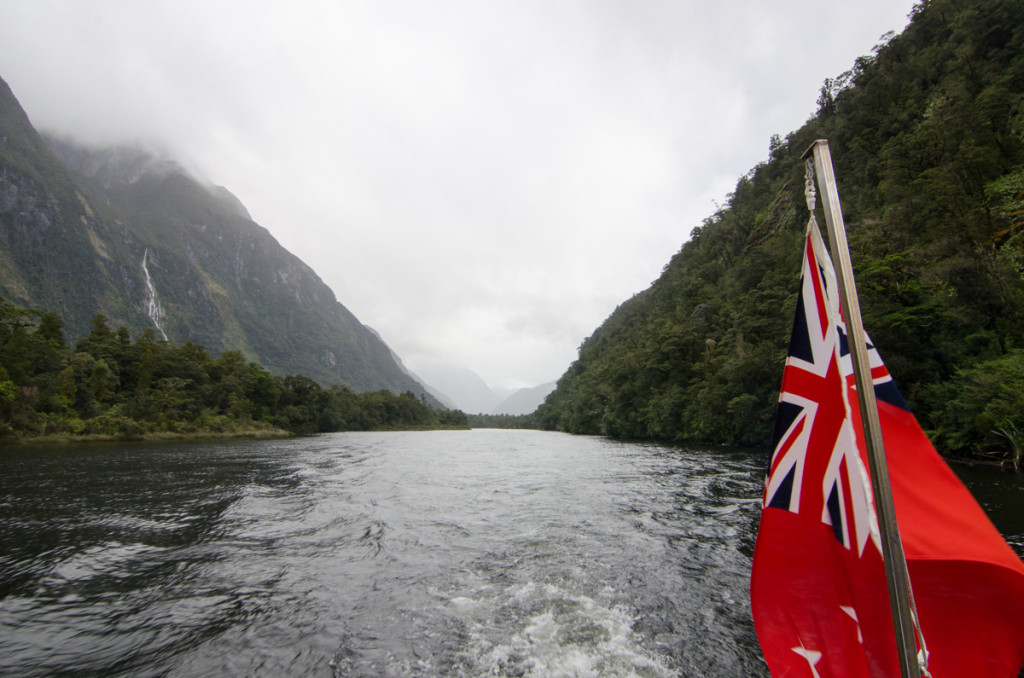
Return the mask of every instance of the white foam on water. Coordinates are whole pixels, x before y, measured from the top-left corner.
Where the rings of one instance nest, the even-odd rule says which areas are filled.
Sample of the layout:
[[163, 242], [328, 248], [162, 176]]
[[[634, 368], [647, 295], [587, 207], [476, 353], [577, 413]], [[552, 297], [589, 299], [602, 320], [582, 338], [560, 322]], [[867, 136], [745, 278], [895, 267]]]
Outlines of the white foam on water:
[[[607, 589], [594, 597], [569, 591], [553, 584], [533, 582], [510, 587], [501, 591], [484, 592], [483, 600], [461, 595], [448, 601], [455, 612], [468, 615], [470, 634], [468, 664], [474, 665], [478, 675], [590, 678], [608, 676], [666, 677], [677, 675], [665, 659], [644, 648], [641, 637], [632, 630], [636, 619], [626, 607], [602, 600], [608, 594]], [[498, 593], [497, 597], [488, 597], [487, 593]], [[505, 626], [503, 638], [499, 626]]]

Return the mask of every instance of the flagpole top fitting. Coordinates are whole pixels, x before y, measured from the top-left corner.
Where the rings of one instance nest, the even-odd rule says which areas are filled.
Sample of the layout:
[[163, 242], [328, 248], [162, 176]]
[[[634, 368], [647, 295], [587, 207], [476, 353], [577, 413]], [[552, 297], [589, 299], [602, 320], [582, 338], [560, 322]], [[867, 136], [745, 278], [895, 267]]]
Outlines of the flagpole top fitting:
[[816, 148], [820, 146], [828, 147], [828, 143], [827, 139], [818, 139], [811, 144], [801, 157], [804, 160], [813, 159], [813, 155]]

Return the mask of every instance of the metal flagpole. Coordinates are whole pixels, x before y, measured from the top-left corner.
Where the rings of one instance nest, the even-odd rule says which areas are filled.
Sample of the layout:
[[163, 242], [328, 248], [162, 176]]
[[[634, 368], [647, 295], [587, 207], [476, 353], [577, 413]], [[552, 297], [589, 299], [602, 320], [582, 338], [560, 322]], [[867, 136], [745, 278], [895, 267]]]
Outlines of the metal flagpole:
[[873, 383], [842, 213], [827, 139], [819, 139], [804, 154], [805, 161], [812, 155], [823, 203], [832, 256], [839, 272], [837, 277], [841, 303], [845, 320], [870, 470], [876, 510], [878, 517], [882, 548], [902, 678], [919, 678], [921, 674], [917, 655], [911, 587], [905, 556], [897, 525]]

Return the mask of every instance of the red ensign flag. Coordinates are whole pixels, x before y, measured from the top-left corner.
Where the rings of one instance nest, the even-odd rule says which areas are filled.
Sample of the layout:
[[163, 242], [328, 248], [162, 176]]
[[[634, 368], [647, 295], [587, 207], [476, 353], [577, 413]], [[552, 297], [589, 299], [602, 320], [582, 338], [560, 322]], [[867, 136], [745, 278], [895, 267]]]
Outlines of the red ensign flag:
[[[770, 670], [775, 677], [899, 676], [899, 664], [851, 360], [838, 301], [835, 273], [815, 223], [808, 227], [799, 300], [782, 385], [775, 431], [775, 444], [765, 488], [751, 580], [751, 599], [755, 627]], [[869, 338], [869, 353], [898, 524], [929, 657], [928, 670], [933, 678], [1015, 678], [1024, 660], [1024, 565], [1003, 539], [974, 499], [936, 452], [900, 394]]]

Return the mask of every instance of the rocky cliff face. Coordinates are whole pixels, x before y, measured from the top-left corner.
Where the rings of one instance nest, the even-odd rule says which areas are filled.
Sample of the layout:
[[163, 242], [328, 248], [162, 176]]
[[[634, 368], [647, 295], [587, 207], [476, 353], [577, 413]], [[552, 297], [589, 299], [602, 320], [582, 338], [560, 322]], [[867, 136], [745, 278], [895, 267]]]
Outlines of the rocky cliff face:
[[252, 221], [243, 205], [225, 189], [200, 183], [174, 162], [137, 148], [89, 149], [64, 139], [38, 136], [7, 86], [0, 79], [0, 295], [13, 302], [61, 313], [72, 341], [88, 332], [92, 316], [101, 312], [136, 335], [148, 328], [174, 342], [195, 341], [215, 354], [234, 348], [278, 374], [303, 374], [326, 384], [345, 384], [355, 389], [424, 392], [424, 388], [399, 368], [386, 345], [347, 310], [311, 268], [282, 247], [267, 230]]
[[94, 209], [94, 203], [76, 183], [70, 173], [45, 146], [6, 85], [0, 79], [0, 296], [18, 304], [34, 306], [61, 313], [72, 335], [85, 331], [92, 316], [101, 310], [119, 323], [138, 329], [141, 320], [132, 300], [143, 291], [141, 275], [130, 265], [133, 236], [123, 225], [111, 218], [107, 210]]

